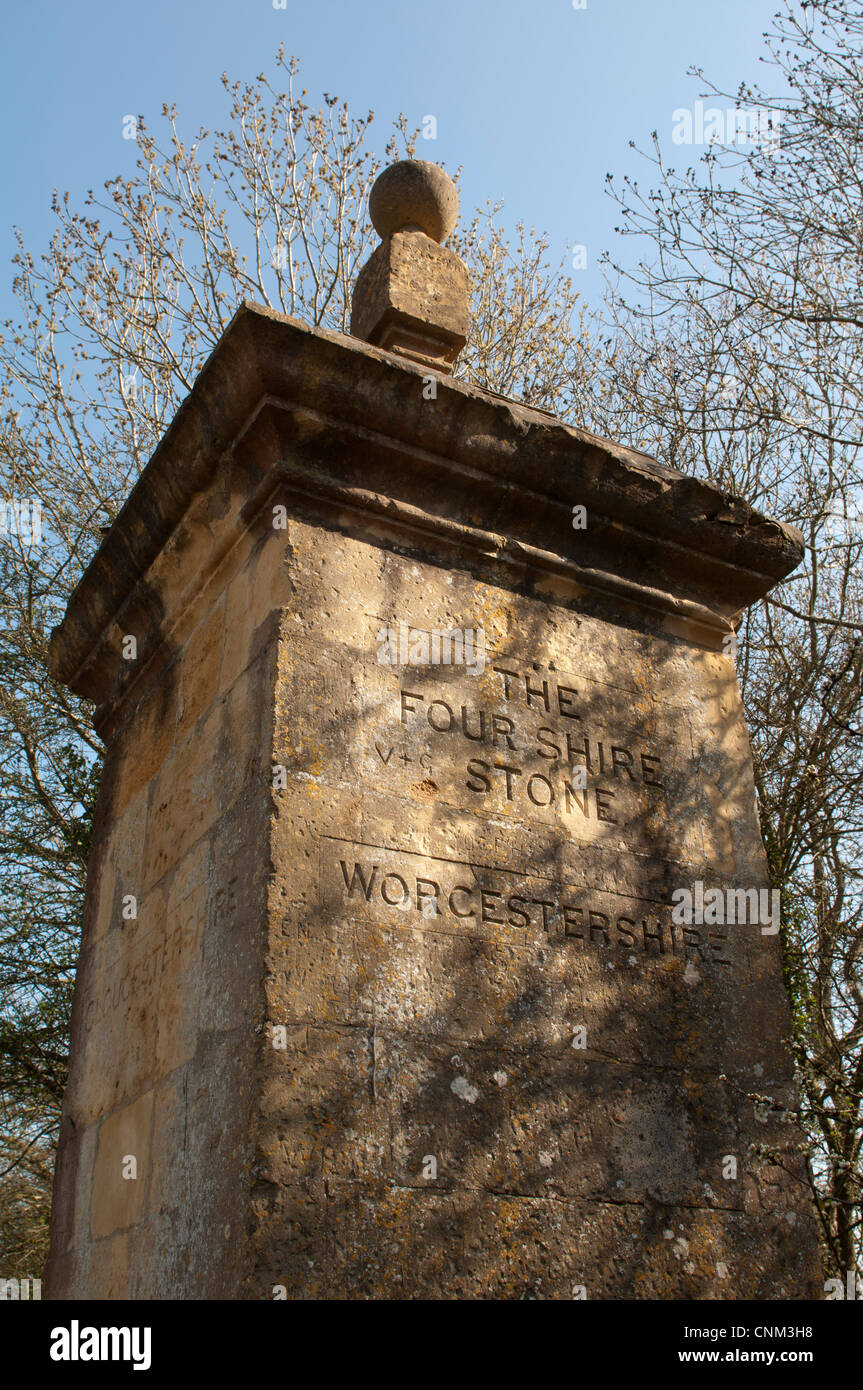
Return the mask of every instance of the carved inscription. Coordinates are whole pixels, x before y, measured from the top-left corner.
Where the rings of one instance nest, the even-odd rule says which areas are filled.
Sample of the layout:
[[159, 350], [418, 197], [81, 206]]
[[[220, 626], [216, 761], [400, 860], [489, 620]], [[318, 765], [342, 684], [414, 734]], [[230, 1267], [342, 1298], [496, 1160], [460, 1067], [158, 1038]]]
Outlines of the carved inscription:
[[700, 859], [714, 850], [704, 825], [688, 721], [681, 710], [662, 710], [645, 698], [599, 681], [556, 672], [527, 670], [511, 660], [491, 660], [481, 678], [442, 669], [364, 670], [364, 777], [394, 791], [438, 801], [483, 815], [563, 826], [570, 837], [667, 860]]
[[167, 931], [158, 929], [144, 935], [125, 951], [116, 951], [112, 960], [100, 961], [99, 982], [88, 991], [83, 1008], [83, 1027], [88, 1033], [96, 1023], [103, 1024], [119, 1011], [133, 1018], [137, 1009], [148, 1008], [155, 1016], [160, 983], [164, 975], [172, 977], [182, 964], [189, 948], [191, 933], [189, 924], [178, 921], [169, 925]]
[[508, 869], [494, 869], [326, 837], [321, 844], [321, 889], [324, 906], [342, 919], [371, 920], [377, 924], [452, 935], [473, 935], [510, 943], [557, 939], [581, 950], [624, 955], [633, 963], [640, 958], [693, 960], [712, 969], [731, 966], [729, 934], [734, 928], [680, 925], [672, 922], [670, 905], [595, 887], [578, 887]]

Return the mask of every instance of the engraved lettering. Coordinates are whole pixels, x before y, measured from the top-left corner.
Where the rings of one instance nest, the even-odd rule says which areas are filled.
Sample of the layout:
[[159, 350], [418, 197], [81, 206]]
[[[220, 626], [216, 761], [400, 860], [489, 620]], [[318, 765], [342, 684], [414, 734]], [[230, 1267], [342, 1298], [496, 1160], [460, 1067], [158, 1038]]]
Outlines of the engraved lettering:
[[355, 862], [349, 882], [347, 868], [344, 861], [340, 861], [340, 866], [349, 898], [353, 896], [357, 882], [367, 901], [369, 901], [370, 895], [373, 889], [378, 869], [378, 865], [373, 865], [371, 878], [367, 883], [364, 875], [362, 866]]
[[475, 759], [469, 762], [467, 766], [468, 777], [466, 784], [469, 790], [477, 792], [488, 793], [492, 787], [490, 781], [486, 774], [489, 769], [489, 764]]

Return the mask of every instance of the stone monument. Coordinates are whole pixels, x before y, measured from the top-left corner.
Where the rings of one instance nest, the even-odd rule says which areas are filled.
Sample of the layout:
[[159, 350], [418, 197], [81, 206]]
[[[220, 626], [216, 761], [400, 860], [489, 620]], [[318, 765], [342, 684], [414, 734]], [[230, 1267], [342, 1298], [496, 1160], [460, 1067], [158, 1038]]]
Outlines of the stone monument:
[[779, 941], [759, 829], [748, 740], [731, 651], [737, 617], [800, 561], [800, 535], [711, 485], [448, 375], [469, 331], [467, 270], [443, 243], [456, 218], [455, 189], [439, 168], [409, 160], [383, 173], [370, 201], [381, 244], [358, 277], [350, 336], [316, 329], [246, 303], [239, 308], [77, 587], [52, 642], [53, 675], [93, 702], [107, 753], [94, 830], [45, 1292], [52, 1298], [451, 1298], [802, 1299], [821, 1291], [816, 1239], [790, 1110], [794, 1097]]

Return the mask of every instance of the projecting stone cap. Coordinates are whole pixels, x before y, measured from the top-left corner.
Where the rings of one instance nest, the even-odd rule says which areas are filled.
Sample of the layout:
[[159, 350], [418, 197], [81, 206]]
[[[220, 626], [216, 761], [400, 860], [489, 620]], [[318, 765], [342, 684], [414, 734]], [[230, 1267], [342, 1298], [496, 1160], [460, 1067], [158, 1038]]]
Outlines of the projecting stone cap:
[[386, 168], [372, 187], [369, 203], [371, 218], [383, 241], [359, 273], [352, 300], [351, 334], [375, 345], [448, 373], [469, 332], [470, 282], [466, 266], [454, 252], [438, 244], [453, 229], [458, 211], [458, 198], [454, 184], [441, 168], [425, 161], [405, 160]]
[[[276, 498], [332, 533], [355, 526], [371, 542], [468, 570], [489, 583], [513, 585], [555, 603], [587, 605], [686, 630], [686, 638], [718, 648], [739, 612], [787, 575], [805, 554], [802, 535], [704, 480], [682, 474], [639, 452], [575, 429], [550, 416], [458, 381], [443, 380], [431, 411], [423, 392], [423, 368], [339, 333], [313, 328], [262, 307], [244, 303], [226, 329], [73, 594], [63, 621], [51, 634], [50, 675], [100, 706], [100, 728], [152, 656], [170, 653], [169, 633], [178, 618], [156, 569], [162, 552], [172, 552], [196, 593], [232, 550], [238, 533], [264, 516]], [[138, 663], [128, 662], [122, 649], [126, 633], [138, 638]], [[574, 528], [575, 506], [586, 509], [587, 529]]]

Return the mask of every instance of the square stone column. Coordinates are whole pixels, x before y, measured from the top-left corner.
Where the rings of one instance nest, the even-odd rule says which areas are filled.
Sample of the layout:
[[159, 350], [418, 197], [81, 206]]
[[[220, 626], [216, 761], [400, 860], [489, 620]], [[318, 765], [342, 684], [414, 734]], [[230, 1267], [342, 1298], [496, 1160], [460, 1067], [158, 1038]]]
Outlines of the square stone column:
[[[45, 1294], [55, 1298], [810, 1298], [820, 1291], [816, 1236], [788, 1109], [795, 1104], [778, 936], [761, 924], [698, 921], [697, 890], [767, 890], [748, 742], [733, 663], [722, 649], [737, 616], [799, 562], [800, 536], [710, 485], [439, 373], [429, 399], [429, 367], [246, 304], [237, 312], [77, 589], [52, 644], [55, 675], [95, 703], [107, 755], [94, 832]], [[692, 922], [674, 921], [679, 890], [697, 894]]]

